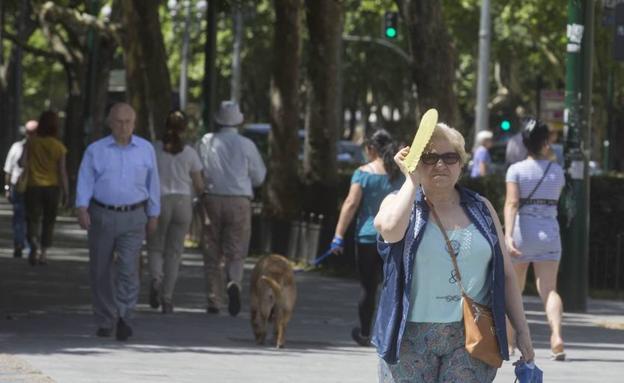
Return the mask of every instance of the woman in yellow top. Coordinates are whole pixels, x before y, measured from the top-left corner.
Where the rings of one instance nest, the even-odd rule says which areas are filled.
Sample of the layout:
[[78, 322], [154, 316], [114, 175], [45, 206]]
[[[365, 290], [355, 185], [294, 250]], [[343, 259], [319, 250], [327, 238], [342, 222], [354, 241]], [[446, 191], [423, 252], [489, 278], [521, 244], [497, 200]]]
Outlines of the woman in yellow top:
[[62, 200], [65, 206], [68, 194], [68, 183], [65, 163], [67, 150], [63, 143], [57, 138], [60, 122], [57, 113], [50, 111], [46, 111], [41, 114], [36, 135], [30, 138], [26, 145], [26, 152], [27, 186], [25, 196], [26, 207], [27, 237], [30, 246], [29, 261], [31, 265], [47, 263], [47, 249], [51, 246], [54, 227], [58, 210], [59, 201]]

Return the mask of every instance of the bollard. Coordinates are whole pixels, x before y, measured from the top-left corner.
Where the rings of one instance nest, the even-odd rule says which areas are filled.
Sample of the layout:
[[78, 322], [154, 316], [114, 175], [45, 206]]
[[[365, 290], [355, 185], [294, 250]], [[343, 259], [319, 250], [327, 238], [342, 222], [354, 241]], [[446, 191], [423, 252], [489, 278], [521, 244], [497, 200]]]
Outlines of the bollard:
[[309, 218], [308, 229], [308, 244], [306, 262], [309, 264], [313, 264], [316, 257], [317, 257], [319, 241], [321, 225], [316, 221], [316, 217], [314, 213], [312, 213]]
[[307, 223], [304, 219], [303, 215], [300, 221], [300, 227], [297, 244], [298, 244], [297, 249], [297, 254], [296, 258], [298, 263], [305, 263], [307, 260], [308, 236], [307, 227], [308, 227]]
[[297, 254], [299, 243], [301, 228], [301, 221], [291, 221], [289, 233], [287, 256], [288, 260], [297, 261]]
[[262, 254], [272, 254], [272, 231], [271, 220], [266, 217], [261, 216], [260, 220], [261, 224], [260, 237], [260, 248]]

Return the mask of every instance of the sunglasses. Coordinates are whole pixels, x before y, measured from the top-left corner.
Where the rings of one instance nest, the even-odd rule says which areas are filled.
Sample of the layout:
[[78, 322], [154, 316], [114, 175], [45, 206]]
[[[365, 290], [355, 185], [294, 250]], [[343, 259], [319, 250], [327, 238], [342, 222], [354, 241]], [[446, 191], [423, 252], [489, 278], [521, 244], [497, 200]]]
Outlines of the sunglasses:
[[457, 163], [460, 161], [460, 157], [458, 153], [454, 152], [449, 152], [440, 154], [436, 153], [426, 153], [421, 156], [421, 160], [424, 164], [429, 165], [433, 165], [437, 164], [440, 159], [447, 165], [452, 165]]

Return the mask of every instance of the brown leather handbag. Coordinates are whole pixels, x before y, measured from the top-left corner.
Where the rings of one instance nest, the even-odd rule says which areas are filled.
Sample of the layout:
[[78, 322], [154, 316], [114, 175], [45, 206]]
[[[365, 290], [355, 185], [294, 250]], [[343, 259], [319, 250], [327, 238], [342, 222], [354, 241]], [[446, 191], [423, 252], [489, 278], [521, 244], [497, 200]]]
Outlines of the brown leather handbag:
[[465, 345], [466, 349], [471, 356], [484, 362], [492, 367], [500, 368], [503, 360], [500, 354], [492, 311], [489, 307], [480, 304], [476, 302], [466, 294], [461, 281], [461, 275], [456, 260], [456, 256], [447, 234], [431, 202], [427, 200], [434, 218], [442, 233], [445, 239], [448, 252], [451, 258], [463, 299], [463, 317], [465, 332]]

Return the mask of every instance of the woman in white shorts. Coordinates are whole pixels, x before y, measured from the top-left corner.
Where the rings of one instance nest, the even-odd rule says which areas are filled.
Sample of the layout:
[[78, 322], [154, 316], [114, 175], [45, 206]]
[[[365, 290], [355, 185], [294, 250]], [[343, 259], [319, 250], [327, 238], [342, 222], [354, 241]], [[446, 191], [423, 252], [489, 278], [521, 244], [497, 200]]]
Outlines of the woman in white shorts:
[[[561, 335], [562, 301], [556, 290], [557, 275], [561, 253], [561, 244], [557, 212], [558, 201], [565, 182], [564, 172], [560, 165], [549, 160], [548, 127], [543, 123], [533, 118], [523, 120], [522, 138], [528, 152], [528, 158], [509, 166], [506, 177], [506, 198], [504, 211], [505, 233], [505, 242], [514, 264], [520, 289], [524, 289], [528, 267], [533, 264], [537, 289], [544, 305], [551, 331], [550, 345], [553, 360], [565, 360], [564, 345]], [[513, 332], [509, 331], [510, 348], [513, 352]]]

